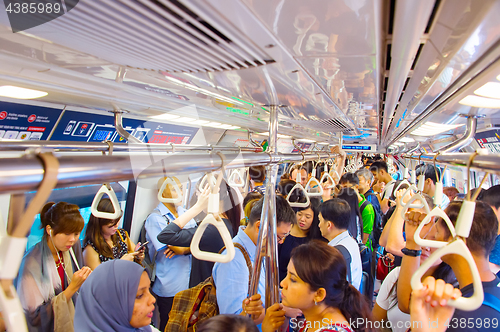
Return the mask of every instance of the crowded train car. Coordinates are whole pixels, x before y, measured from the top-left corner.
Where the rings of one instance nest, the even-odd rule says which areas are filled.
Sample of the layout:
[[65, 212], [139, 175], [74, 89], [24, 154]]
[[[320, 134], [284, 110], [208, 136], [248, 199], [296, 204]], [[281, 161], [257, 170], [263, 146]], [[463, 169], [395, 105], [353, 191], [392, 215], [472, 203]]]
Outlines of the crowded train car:
[[0, 3], [0, 332], [147, 331], [185, 332], [246, 331], [281, 332], [372, 331], [493, 331], [499, 329], [500, 299], [500, 0], [5, 0]]

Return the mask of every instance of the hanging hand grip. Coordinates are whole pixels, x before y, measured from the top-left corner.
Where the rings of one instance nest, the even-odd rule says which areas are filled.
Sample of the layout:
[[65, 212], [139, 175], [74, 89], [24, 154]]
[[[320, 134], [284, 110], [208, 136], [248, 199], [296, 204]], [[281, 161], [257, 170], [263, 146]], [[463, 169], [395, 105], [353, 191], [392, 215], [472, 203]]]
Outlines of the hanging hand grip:
[[237, 169], [235, 169], [231, 174], [229, 177], [228, 182], [229, 185], [233, 187], [237, 187], [241, 188], [245, 186], [244, 176], [244, 172], [242, 173]]
[[[430, 209], [425, 198], [419, 193], [415, 193], [409, 200], [406, 204], [401, 204], [403, 207], [401, 214], [403, 219], [405, 218], [405, 214], [409, 208], [420, 209], [424, 209], [426, 214], [430, 214]], [[410, 189], [409, 187], [408, 189], [405, 193], [401, 199], [400, 203], [403, 203], [404, 199], [404, 198], [409, 191]], [[419, 203], [412, 204], [413, 202], [417, 200], [421, 202]]]
[[[312, 197], [317, 196], [322, 196], [323, 194], [323, 189], [320, 183], [315, 177], [311, 177], [307, 183], [304, 189], [307, 195]], [[317, 186], [313, 188], [319, 188], [319, 192], [315, 193], [312, 193], [307, 190], [310, 189], [311, 189], [311, 185], [314, 181], [317, 185]]]
[[[307, 208], [310, 204], [310, 200], [308, 195], [304, 188], [301, 184], [297, 182], [291, 190], [287, 196], [286, 199], [290, 206], [292, 207]], [[290, 202], [290, 200], [289, 200], [293, 192], [298, 189], [303, 191], [305, 195], [306, 200], [307, 201], [303, 203], [297, 202]]]
[[420, 191], [422, 192], [424, 188], [425, 180], [425, 174], [423, 173], [418, 176], [417, 187], [419, 192]]
[[[121, 213], [121, 208], [115, 193], [111, 186], [107, 184], [103, 184], [95, 196], [91, 206], [91, 212], [95, 217], [113, 220], [121, 217], [122, 211]], [[104, 194], [108, 195], [114, 209], [114, 213], [98, 211], [97, 207], [101, 199]]]
[[445, 212], [437, 205], [433, 210], [429, 212], [419, 225], [414, 235], [414, 239], [417, 244], [421, 246], [428, 247], [438, 248], [446, 246], [448, 242], [423, 239], [420, 236], [421, 231], [425, 225], [429, 223], [432, 217], [439, 217], [443, 219], [446, 223], [450, 231], [452, 237], [455, 237], [456, 235], [455, 229], [451, 221]]
[[[213, 214], [208, 214], [203, 220], [197, 229], [195, 233], [191, 242], [190, 248], [192, 255], [198, 259], [207, 261], [225, 263], [230, 262], [234, 258], [235, 252], [234, 244], [233, 244], [231, 236], [225, 224], [222, 220], [216, 220]], [[200, 242], [203, 234], [208, 225], [214, 225], [217, 229], [222, 238], [227, 251], [224, 255], [216, 253], [201, 251], [199, 247]]]
[[405, 179], [401, 181], [395, 189], [394, 192], [397, 192], [401, 187], [402, 186], [406, 184], [406, 185], [410, 186], [411, 184]]
[[[182, 197], [181, 190], [178, 185], [177, 182], [172, 179], [168, 177], [164, 180], [164, 181], [161, 187], [158, 192], [157, 197], [160, 202], [167, 203], [178, 203], [182, 201]], [[172, 185], [174, 190], [177, 194], [177, 198], [166, 198], [162, 195], [165, 189], [168, 184]]]
[[473, 311], [477, 309], [483, 304], [484, 296], [482, 284], [478, 269], [472, 256], [469, 250], [462, 239], [458, 238], [447, 245], [437, 250], [426, 260], [422, 264], [413, 275], [411, 281], [411, 286], [413, 290], [417, 290], [423, 287], [421, 280], [426, 271], [439, 259], [444, 256], [450, 254], [454, 254], [462, 256], [467, 262], [473, 277], [473, 284], [474, 294], [470, 297], [462, 297], [456, 300], [448, 299], [448, 305], [464, 311]]
[[335, 182], [333, 178], [332, 178], [328, 172], [325, 172], [321, 178], [320, 181], [320, 183], [323, 183], [324, 181], [329, 179], [331, 181], [332, 185], [324, 187], [327, 189], [331, 189], [335, 188]]

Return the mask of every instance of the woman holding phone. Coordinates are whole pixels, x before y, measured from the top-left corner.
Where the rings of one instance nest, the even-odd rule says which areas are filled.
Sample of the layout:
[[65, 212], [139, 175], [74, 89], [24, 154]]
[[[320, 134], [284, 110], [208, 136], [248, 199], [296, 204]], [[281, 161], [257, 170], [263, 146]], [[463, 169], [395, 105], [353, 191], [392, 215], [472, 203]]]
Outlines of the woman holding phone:
[[[139, 243], [136, 245], [132, 242], [127, 232], [123, 229], [119, 229], [118, 226], [121, 216], [113, 220], [102, 218], [98, 218], [91, 214], [87, 227], [83, 244], [83, 253], [85, 264], [93, 270], [102, 263], [109, 260], [117, 259], [121, 259], [130, 261], [134, 261], [141, 264], [144, 257], [144, 247]], [[114, 209], [111, 202], [108, 198], [104, 198], [99, 203], [97, 209], [100, 211], [113, 213]]]

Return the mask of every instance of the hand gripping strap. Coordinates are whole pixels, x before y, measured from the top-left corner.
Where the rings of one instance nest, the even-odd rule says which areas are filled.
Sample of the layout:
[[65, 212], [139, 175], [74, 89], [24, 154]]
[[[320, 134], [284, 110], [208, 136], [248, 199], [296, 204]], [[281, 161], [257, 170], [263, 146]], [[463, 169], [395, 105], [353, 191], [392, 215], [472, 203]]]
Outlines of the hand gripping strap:
[[[409, 208], [420, 209], [424, 209], [426, 214], [430, 214], [430, 209], [425, 198], [419, 193], [417, 191], [417, 193], [413, 195], [405, 205], [403, 205], [403, 208], [401, 212], [401, 215], [403, 219], [405, 218], [405, 214]], [[405, 193], [402, 198], [400, 203], [402, 203], [406, 194], [411, 190], [411, 186]], [[421, 203], [417, 203], [413, 204], [413, 202], [418, 200]]]
[[[320, 182], [314, 177], [311, 177], [304, 188], [308, 196], [314, 197], [315, 196], [322, 196], [323, 194], [323, 189]], [[313, 193], [315, 192], [309, 192], [309, 189], [313, 189], [311, 187], [311, 185], [314, 181], [317, 185], [317, 186], [313, 188], [319, 188], [319, 192]]]
[[470, 297], [462, 297], [456, 300], [449, 300], [448, 305], [464, 311], [473, 311], [477, 309], [481, 306], [484, 299], [484, 294], [480, 275], [474, 260], [469, 250], [462, 239], [458, 238], [447, 245], [437, 250], [426, 260], [421, 265], [414, 274], [411, 280], [411, 285], [412, 289], [416, 290], [423, 287], [421, 280], [426, 271], [438, 260], [442, 257], [449, 254], [454, 254], [462, 256], [468, 263], [473, 279], [473, 284], [474, 294]]
[[[178, 203], [182, 201], [182, 195], [181, 190], [178, 185], [177, 182], [172, 179], [168, 177], [164, 180], [164, 181], [161, 187], [158, 192], [157, 197], [160, 202], [167, 203]], [[177, 198], [166, 198], [162, 195], [165, 189], [168, 184], [172, 185], [174, 190], [177, 194]]]
[[[113, 220], [119, 218], [122, 214], [120, 205], [117, 198], [115, 193], [111, 186], [107, 184], [103, 184], [95, 196], [91, 206], [91, 212], [95, 217]], [[113, 213], [98, 211], [97, 207], [101, 199], [104, 194], [108, 195], [114, 209]]]
[[325, 172], [321, 178], [320, 181], [320, 183], [322, 183], [329, 179], [331, 181], [332, 185], [324, 187], [327, 189], [331, 189], [335, 188], [335, 182], [334, 180], [328, 172]]
[[430, 222], [432, 217], [439, 217], [443, 219], [446, 223], [450, 231], [452, 237], [454, 238], [456, 235], [455, 229], [451, 221], [445, 212], [437, 205], [433, 210], [429, 212], [419, 225], [414, 235], [414, 239], [417, 244], [421, 246], [427, 247], [440, 248], [446, 246], [448, 242], [432, 240], [424, 239], [420, 238], [420, 233], [424, 226]]
[[[222, 220], [216, 220], [213, 214], [208, 214], [203, 220], [198, 227], [192, 239], [190, 247], [192, 255], [198, 259], [207, 261], [225, 263], [230, 262], [234, 258], [235, 252], [234, 244], [233, 244], [231, 236], [225, 224]], [[200, 242], [204, 232], [208, 225], [214, 225], [218, 231], [222, 238], [227, 250], [226, 255], [210, 252], [201, 251], [199, 247]]]

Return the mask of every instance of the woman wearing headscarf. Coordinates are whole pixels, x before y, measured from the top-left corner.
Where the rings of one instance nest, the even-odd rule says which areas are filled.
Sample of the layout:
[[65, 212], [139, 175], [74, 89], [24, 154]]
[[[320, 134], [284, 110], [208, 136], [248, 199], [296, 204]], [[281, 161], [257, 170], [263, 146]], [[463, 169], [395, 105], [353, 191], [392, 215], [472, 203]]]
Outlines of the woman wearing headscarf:
[[130, 331], [159, 332], [156, 328], [150, 326], [156, 300], [150, 292], [150, 280], [144, 268], [134, 262], [123, 260], [112, 260], [100, 264], [93, 272], [80, 291], [80, 295], [75, 308], [75, 331], [88, 332], [112, 332], [116, 331], [125, 332]]
[[16, 284], [20, 300], [26, 315], [29, 331], [52, 332], [73, 332], [74, 303], [77, 297], [79, 288], [92, 271], [87, 267], [78, 268], [83, 265], [82, 252], [79, 239], [79, 235], [84, 225], [84, 221], [79, 211], [78, 206], [64, 202], [47, 203], [40, 212], [41, 226], [44, 231], [42, 240], [38, 243], [24, 256]]

